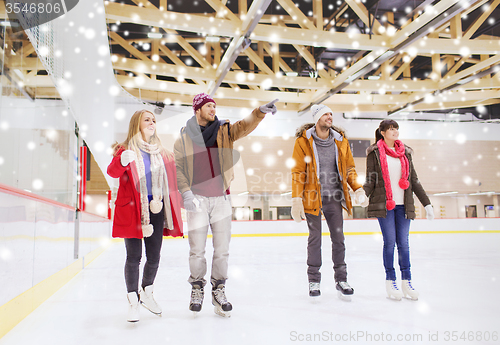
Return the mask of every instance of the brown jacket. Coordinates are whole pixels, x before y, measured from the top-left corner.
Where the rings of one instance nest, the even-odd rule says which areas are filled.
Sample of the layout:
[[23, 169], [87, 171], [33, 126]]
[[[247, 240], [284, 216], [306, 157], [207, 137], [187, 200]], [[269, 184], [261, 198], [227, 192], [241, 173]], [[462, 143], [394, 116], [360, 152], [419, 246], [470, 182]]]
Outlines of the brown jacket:
[[[292, 197], [301, 197], [303, 202], [305, 212], [311, 214], [318, 215], [322, 207], [320, 190], [319, 175], [319, 164], [312, 134], [314, 124], [310, 123], [302, 126], [297, 130], [293, 154], [295, 165], [292, 169]], [[350, 215], [352, 210], [352, 204], [349, 192], [348, 184], [354, 191], [362, 187], [357, 181], [357, 175], [353, 158], [349, 144], [344, 132], [339, 128], [332, 126], [338, 153], [337, 164], [343, 189], [345, 201], [342, 206]]]
[[[387, 213], [386, 204], [386, 191], [380, 163], [379, 152], [377, 145], [373, 143], [367, 150], [366, 182], [363, 187], [368, 198], [369, 196], [368, 217], [385, 218]], [[420, 183], [412, 162], [412, 158], [413, 150], [409, 147], [405, 145], [405, 154], [409, 162], [409, 186], [404, 192], [404, 203], [407, 219], [414, 219], [416, 215], [413, 194], [414, 192], [417, 197], [424, 206], [430, 205], [430, 201], [424, 189]]]
[[[257, 108], [255, 108], [250, 115], [243, 119], [232, 124], [227, 119], [219, 128], [217, 134], [217, 142], [220, 166], [224, 184], [223, 191], [226, 191], [234, 177], [233, 168], [235, 163], [233, 157], [233, 142], [246, 136], [253, 131], [266, 115]], [[175, 162], [177, 170], [177, 180], [179, 191], [183, 193], [191, 189], [193, 178], [193, 165], [194, 161], [193, 148], [193, 143], [191, 139], [187, 134], [185, 126], [180, 130], [180, 137], [175, 141], [174, 148]]]

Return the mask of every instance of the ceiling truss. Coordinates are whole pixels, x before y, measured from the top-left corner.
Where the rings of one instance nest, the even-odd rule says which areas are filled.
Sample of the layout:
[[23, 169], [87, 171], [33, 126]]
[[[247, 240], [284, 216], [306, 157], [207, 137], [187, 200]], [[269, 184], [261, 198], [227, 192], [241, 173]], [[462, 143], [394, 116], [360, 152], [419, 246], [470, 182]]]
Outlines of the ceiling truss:
[[[212, 93], [220, 106], [235, 106], [252, 107], [279, 97], [278, 108], [303, 112], [313, 104], [323, 102], [339, 112], [385, 112], [389, 114], [409, 108], [415, 111], [433, 111], [473, 107], [500, 103], [500, 75], [496, 68], [500, 63], [500, 32], [496, 24], [500, 16], [500, 1], [469, 0], [468, 5], [456, 10], [463, 0], [412, 1], [416, 6], [408, 10], [408, 1], [347, 0], [334, 3], [320, 0], [299, 1], [285, 0], [198, 0], [203, 11], [194, 6], [173, 6], [171, 0], [125, 0], [121, 3], [106, 1], [105, 7], [113, 65], [118, 82], [129, 92], [145, 101], [161, 104], [190, 104], [194, 95], [200, 92]], [[36, 53], [26, 36], [4, 37], [12, 48], [2, 54], [11, 66], [13, 82], [36, 91], [34, 96], [39, 98], [54, 97], [53, 84], [36, 57]], [[252, 41], [247, 48], [243, 43], [244, 39]], [[387, 8], [389, 3], [396, 4], [394, 8]]]

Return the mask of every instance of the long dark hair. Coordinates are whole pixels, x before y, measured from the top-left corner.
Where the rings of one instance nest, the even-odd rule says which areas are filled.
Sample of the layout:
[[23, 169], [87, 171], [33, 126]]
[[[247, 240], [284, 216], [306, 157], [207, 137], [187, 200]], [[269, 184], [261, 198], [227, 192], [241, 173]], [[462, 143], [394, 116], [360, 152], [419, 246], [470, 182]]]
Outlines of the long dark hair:
[[385, 131], [391, 128], [394, 128], [399, 129], [399, 127], [398, 123], [394, 120], [390, 119], [386, 119], [386, 120], [381, 121], [378, 128], [376, 129], [375, 134], [375, 142], [377, 142], [381, 139], [384, 139], [381, 133], [381, 131]]

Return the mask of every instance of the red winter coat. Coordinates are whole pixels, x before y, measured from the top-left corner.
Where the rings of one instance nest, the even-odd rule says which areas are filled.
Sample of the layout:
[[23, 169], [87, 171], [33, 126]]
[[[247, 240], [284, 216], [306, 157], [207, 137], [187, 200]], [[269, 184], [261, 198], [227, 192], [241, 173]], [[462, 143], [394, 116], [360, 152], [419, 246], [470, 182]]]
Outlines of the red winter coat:
[[[128, 238], [143, 238], [140, 213], [141, 203], [140, 204], [139, 181], [138, 172], [135, 160], [124, 167], [121, 163], [121, 154], [126, 150], [122, 147], [120, 147], [107, 169], [108, 175], [114, 178], [120, 178], [119, 187], [115, 204], [115, 209], [112, 234], [113, 237]], [[163, 235], [177, 237], [183, 235], [183, 225], [181, 216], [180, 203], [181, 197], [178, 191], [177, 183], [175, 162], [173, 156], [162, 155], [167, 174], [169, 189], [170, 202], [174, 229], [172, 230], [164, 228]]]

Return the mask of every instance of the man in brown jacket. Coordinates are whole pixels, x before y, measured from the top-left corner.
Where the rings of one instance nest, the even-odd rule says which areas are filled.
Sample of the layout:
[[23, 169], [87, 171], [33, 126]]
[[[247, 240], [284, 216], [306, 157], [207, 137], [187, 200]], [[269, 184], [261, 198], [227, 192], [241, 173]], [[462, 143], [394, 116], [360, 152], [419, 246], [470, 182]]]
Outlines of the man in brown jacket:
[[230, 184], [233, 179], [233, 166], [237, 161], [237, 152], [233, 150], [233, 142], [251, 133], [263, 119], [266, 113], [276, 114], [277, 109], [274, 104], [277, 99], [252, 111], [245, 119], [230, 124], [228, 120], [219, 120], [216, 115], [216, 104], [211, 96], [201, 92], [193, 98], [193, 108], [195, 115], [187, 121], [174, 145], [178, 187], [182, 195], [187, 214], [188, 236], [190, 248], [189, 262], [190, 270], [189, 282], [192, 286], [190, 310], [198, 313], [202, 307], [207, 266], [205, 256], [205, 248], [209, 225], [212, 231], [214, 248], [211, 273], [212, 295], [212, 303], [215, 307], [215, 312], [222, 316], [229, 316], [233, 306], [227, 300], [225, 293], [225, 283], [227, 278], [232, 209], [229, 193]]
[[351, 214], [352, 206], [348, 185], [354, 190], [357, 204], [365, 205], [368, 201], [362, 187], [357, 181], [357, 175], [354, 162], [349, 143], [342, 130], [332, 125], [333, 121], [331, 109], [324, 105], [313, 105], [312, 112], [314, 123], [305, 124], [298, 129], [293, 154], [295, 165], [292, 169], [292, 217], [297, 223], [306, 218], [309, 230], [307, 263], [308, 265], [309, 295], [315, 297], [320, 295], [321, 267], [322, 263], [321, 250], [321, 210], [325, 217], [329, 228], [332, 245], [332, 258], [334, 265], [336, 288], [344, 299], [349, 299], [354, 291], [347, 282], [347, 272], [345, 260], [345, 246], [344, 241], [342, 208]]

